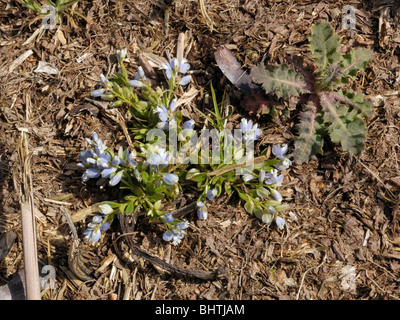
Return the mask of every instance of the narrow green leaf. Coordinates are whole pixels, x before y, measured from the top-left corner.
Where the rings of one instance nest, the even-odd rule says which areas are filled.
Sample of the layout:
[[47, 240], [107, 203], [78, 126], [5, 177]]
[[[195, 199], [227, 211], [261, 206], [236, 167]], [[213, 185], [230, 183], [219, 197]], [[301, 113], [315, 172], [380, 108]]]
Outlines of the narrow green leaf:
[[200, 172], [198, 169], [194, 168], [190, 169], [187, 173], [186, 178], [188, 180], [190, 180], [195, 176], [201, 173]]
[[241, 199], [243, 199], [245, 201], [251, 201], [251, 200], [245, 193], [238, 191], [238, 193]]
[[192, 177], [191, 180], [197, 182], [201, 182], [205, 180], [207, 176], [207, 174], [205, 173], [200, 173], [202, 174], [198, 174]]
[[132, 213], [134, 209], [134, 206], [132, 202], [129, 202], [125, 208], [125, 211], [124, 211], [126, 215], [128, 215]]
[[253, 214], [254, 208], [254, 202], [250, 201], [247, 201], [244, 206], [245, 210], [250, 214]]

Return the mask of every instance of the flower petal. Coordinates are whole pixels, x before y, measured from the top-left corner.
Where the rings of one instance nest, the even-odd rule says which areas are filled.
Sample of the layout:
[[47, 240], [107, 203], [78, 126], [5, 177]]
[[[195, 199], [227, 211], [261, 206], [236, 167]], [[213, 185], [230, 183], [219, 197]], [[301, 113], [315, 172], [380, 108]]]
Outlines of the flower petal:
[[116, 173], [110, 180], [109, 184], [110, 186], [114, 186], [118, 184], [120, 181], [122, 177], [123, 173], [123, 171], [120, 171]]

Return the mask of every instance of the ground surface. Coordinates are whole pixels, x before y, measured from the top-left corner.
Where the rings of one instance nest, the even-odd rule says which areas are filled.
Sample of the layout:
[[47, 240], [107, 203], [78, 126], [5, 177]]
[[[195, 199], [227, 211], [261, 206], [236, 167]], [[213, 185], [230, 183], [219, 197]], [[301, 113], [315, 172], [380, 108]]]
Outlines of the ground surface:
[[[57, 288], [43, 293], [46, 299], [340, 299], [398, 299], [400, 295], [400, 245], [398, 203], [400, 188], [399, 152], [400, 110], [399, 86], [400, 78], [400, 12], [393, 1], [276, 1], [242, 0], [204, 1], [208, 18], [200, 13], [199, 1], [172, 1], [168, 8], [160, 1], [83, 1], [65, 12], [59, 32], [49, 30], [24, 44], [41, 25], [35, 14], [12, 1], [0, 0], [0, 226], [4, 232], [14, 231], [17, 236], [7, 256], [1, 261], [0, 272], [2, 284], [23, 266], [20, 208], [21, 167], [17, 151], [22, 130], [28, 133], [34, 197], [36, 207], [39, 257], [44, 263], [54, 265], [57, 273]], [[116, 222], [98, 246], [83, 245], [94, 271], [101, 267], [93, 276], [95, 281], [83, 282], [69, 269], [68, 252], [72, 242], [71, 229], [66, 220], [65, 208], [72, 217], [80, 239], [93, 213], [76, 215], [100, 201], [116, 198], [117, 194], [111, 190], [100, 190], [81, 182], [81, 173], [76, 166], [79, 152], [85, 147], [85, 138], [95, 131], [110, 145], [117, 145], [126, 139], [120, 125], [88, 99], [101, 74], [111, 74], [116, 50], [127, 47], [129, 60], [128, 69], [132, 76], [139, 64], [138, 55], [147, 52], [164, 57], [167, 51], [174, 53], [179, 32], [186, 34], [186, 55], [192, 67], [194, 80], [191, 86], [200, 91], [191, 103], [202, 110], [209, 106], [205, 102], [211, 80], [221, 97], [224, 88], [239, 115], [250, 117], [239, 105], [241, 97], [217, 67], [213, 54], [219, 45], [226, 44], [246, 68], [257, 63], [265, 56], [268, 63], [280, 62], [286, 54], [307, 54], [307, 39], [312, 23], [328, 19], [340, 35], [344, 51], [357, 46], [374, 50], [374, 61], [350, 86], [362, 90], [374, 104], [374, 115], [368, 122], [369, 131], [365, 150], [360, 157], [352, 157], [333, 144], [325, 143], [324, 154], [306, 164], [289, 168], [282, 193], [293, 209], [283, 214], [288, 226], [283, 232], [265, 225], [245, 212], [238, 198], [222, 198], [210, 208], [209, 218], [204, 222], [196, 221], [194, 212], [187, 214], [187, 219], [194, 222], [184, 243], [175, 247], [160, 240], [161, 228], [140, 223], [136, 227], [135, 239], [141, 248], [171, 264], [185, 269], [209, 271], [226, 270], [223, 277], [209, 281], [181, 278], [167, 273], [136, 254], [129, 255], [129, 247]], [[297, 119], [294, 113], [288, 116], [262, 117], [255, 119], [263, 129], [262, 145], [287, 142], [292, 149]], [[357, 7], [356, 30], [345, 30], [341, 28], [342, 7], [347, 4]], [[60, 71], [59, 75], [35, 73], [39, 60], [51, 63]], [[33, 52], [21, 64], [14, 61], [29, 49]]]

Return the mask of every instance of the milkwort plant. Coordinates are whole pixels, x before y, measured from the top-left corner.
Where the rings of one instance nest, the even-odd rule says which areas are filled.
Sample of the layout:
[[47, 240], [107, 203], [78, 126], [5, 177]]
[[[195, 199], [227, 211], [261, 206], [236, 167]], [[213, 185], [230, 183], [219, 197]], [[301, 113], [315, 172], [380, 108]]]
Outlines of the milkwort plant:
[[[57, 18], [59, 19], [62, 11], [64, 10], [69, 6], [82, 0], [58, 0], [54, 1], [50, 0], [45, 0], [45, 2], [53, 8], [57, 14]], [[20, 3], [29, 9], [30, 9], [37, 12], [35, 13], [42, 14], [48, 13], [44, 12], [45, 7], [41, 3], [36, 0], [19, 0]]]
[[[208, 119], [212, 130], [203, 128], [199, 136], [195, 126], [195, 121], [191, 119], [184, 121], [177, 103], [177, 92], [180, 87], [188, 85], [192, 77], [187, 74], [190, 68], [188, 60], [173, 58], [161, 65], [167, 81], [167, 90], [160, 87], [153, 88], [140, 66], [134, 79], [129, 79], [124, 63], [127, 52], [125, 48], [116, 52], [120, 71], [108, 79], [102, 74], [100, 81], [102, 87], [93, 91], [91, 95], [111, 102], [110, 107], [124, 108], [127, 120], [131, 123], [131, 129], [135, 136], [134, 150], [120, 148], [116, 153], [106, 145], [94, 132], [91, 139], [87, 139], [88, 149], [81, 152], [79, 165], [85, 170], [82, 176], [84, 182], [95, 179], [98, 186], [118, 186], [127, 193], [122, 202], [105, 201], [99, 206], [101, 215], [95, 216], [85, 232], [85, 237], [90, 241], [99, 241], [102, 231], [108, 229], [116, 214], [135, 215], [145, 215], [150, 223], [157, 220], [163, 223], [166, 229], [162, 238], [176, 245], [181, 242], [189, 226], [189, 222], [175, 218], [172, 213], [163, 211], [163, 205], [173, 200], [183, 192], [182, 182], [192, 182], [197, 184], [198, 193], [197, 206], [197, 218], [206, 220], [208, 213], [207, 205], [223, 193], [230, 194], [235, 191], [244, 201], [246, 210], [268, 224], [275, 220], [279, 229], [283, 229], [286, 221], [277, 214], [290, 207], [282, 202], [282, 197], [277, 189], [282, 185], [284, 176], [281, 172], [290, 166], [291, 162], [286, 156], [288, 146], [274, 146], [271, 151], [275, 157], [270, 159], [270, 148], [266, 148], [259, 157], [254, 158], [254, 143], [263, 133], [251, 120], [243, 119], [234, 134], [225, 129], [229, 115], [223, 116], [223, 103], [218, 104], [211, 85], [214, 109], [209, 116], [197, 110]], [[213, 140], [211, 151], [209, 147], [211, 135]]]

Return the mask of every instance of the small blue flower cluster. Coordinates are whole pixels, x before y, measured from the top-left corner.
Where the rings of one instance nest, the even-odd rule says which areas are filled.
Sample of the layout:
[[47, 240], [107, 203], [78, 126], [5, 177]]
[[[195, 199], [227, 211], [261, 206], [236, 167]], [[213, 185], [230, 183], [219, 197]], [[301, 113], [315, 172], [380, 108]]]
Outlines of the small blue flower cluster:
[[283, 144], [282, 147], [278, 145], [274, 145], [272, 148], [272, 152], [280, 161], [279, 163], [275, 165], [275, 169], [276, 168], [279, 170], [285, 170], [289, 168], [292, 164], [292, 162], [286, 157], [285, 156], [288, 150], [288, 148], [287, 144]]
[[188, 59], [182, 58], [181, 62], [177, 58], [173, 58], [168, 62], [164, 62], [166, 63], [161, 64], [160, 69], [166, 70], [165, 71], [165, 73], [168, 80], [169, 80], [174, 77], [174, 78], [178, 76], [179, 73], [186, 76], [182, 77], [179, 82], [179, 85], [184, 86], [190, 83], [191, 81], [191, 76], [189, 75], [184, 75], [189, 71], [190, 67], [190, 66], [187, 60]]
[[[282, 202], [283, 199], [281, 193], [275, 188], [281, 186], [284, 178], [284, 174], [279, 174], [279, 170], [285, 170], [289, 168], [292, 163], [286, 156], [289, 147], [285, 144], [281, 146], [279, 145], [274, 145], [272, 148], [272, 152], [275, 156], [275, 157], [281, 161], [273, 166], [276, 168], [268, 172], [264, 170], [260, 170], [259, 175], [259, 182], [263, 183], [269, 187], [269, 193], [266, 194], [266, 196], [271, 196], [275, 201]], [[283, 229], [285, 224], [285, 220], [280, 217], [276, 217], [275, 221], [279, 229]], [[246, 182], [253, 180], [256, 177], [251, 173], [247, 173], [243, 175], [243, 180]], [[277, 213], [276, 209], [272, 206], [269, 206], [268, 213], [275, 214]], [[270, 219], [271, 215], [265, 215], [266, 219]], [[270, 221], [265, 221], [263, 222], [269, 223]], [[253, 128], [253, 130], [257, 130], [257, 128]]]
[[163, 104], [162, 104], [153, 110], [154, 113], [158, 113], [159, 118], [160, 122], [157, 125], [157, 127], [164, 130], [168, 130], [171, 127], [176, 127], [177, 124], [174, 116], [174, 112], [176, 108], [176, 99], [173, 99], [170, 103], [169, 108], [168, 108]]
[[147, 80], [143, 68], [140, 66], [139, 65], [137, 73], [134, 78], [134, 79], [129, 81], [129, 85], [132, 87], [139, 88], [145, 86], [145, 82], [143, 81]]
[[[163, 235], [163, 240], [168, 242], [171, 241], [173, 245], [178, 245], [184, 237], [186, 232], [186, 229], [190, 226], [189, 222], [185, 221], [181, 222], [176, 223], [170, 231], [165, 231]], [[174, 217], [170, 213], [166, 213], [162, 218], [165, 223], [170, 224], [174, 221]]]
[[[111, 82], [102, 74], [100, 76], [100, 81], [104, 87], [99, 89], [94, 90], [91, 92], [91, 96], [96, 97], [101, 97], [101, 99], [109, 101], [113, 100], [115, 98], [115, 94], [113, 92], [113, 86]], [[138, 88], [143, 87], [147, 84], [144, 82], [148, 79], [145, 76], [143, 68], [139, 66], [136, 74], [133, 80], [128, 80], [128, 84], [132, 87]], [[117, 59], [119, 64], [122, 64], [127, 54], [127, 49], [126, 48], [119, 50], [118, 49], [116, 53]], [[118, 71], [121, 73], [121, 70]]]
[[101, 236], [101, 231], [105, 231], [109, 229], [110, 225], [110, 223], [106, 221], [107, 215], [112, 214], [113, 210], [110, 205], [106, 204], [102, 204], [99, 206], [100, 212], [104, 215], [98, 215], [94, 217], [93, 216], [92, 222], [88, 224], [88, 227], [86, 231], [85, 229], [84, 235], [87, 240], [91, 242], [98, 242]]
[[[202, 220], [206, 220], [208, 215], [208, 211], [207, 209], [206, 202], [204, 201], [198, 201], [197, 204], [197, 215], [198, 219]], [[215, 188], [213, 189], [209, 189], [206, 194], [208, 200], [211, 201], [217, 196], [218, 192], [219, 191]]]
[[110, 81], [102, 74], [100, 76], [100, 82], [103, 84], [104, 88], [94, 90], [91, 92], [91, 96], [96, 97], [101, 97], [101, 99], [109, 101], [113, 100], [115, 96], [114, 95], [112, 92], [112, 85]]
[[252, 120], [248, 120], [243, 118], [241, 121], [240, 126], [243, 136], [242, 138], [245, 145], [247, 145], [256, 140], [260, 138], [262, 131], [258, 128], [258, 124], [253, 124]]
[[110, 152], [108, 147], [99, 139], [97, 133], [92, 133], [93, 140], [89, 139], [86, 139], [87, 143], [93, 148], [80, 153], [80, 158], [82, 162], [77, 165], [86, 169], [82, 176], [82, 180], [86, 183], [89, 179], [102, 178], [97, 181], [97, 185], [102, 185], [109, 180], [109, 186], [116, 186], [120, 181], [127, 167], [135, 169], [137, 165], [135, 158], [136, 156], [135, 152], [129, 152], [128, 148], [125, 153], [121, 147], [117, 155], [114, 155]]

